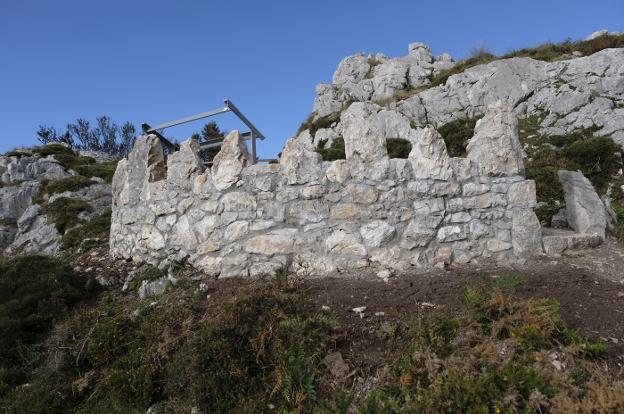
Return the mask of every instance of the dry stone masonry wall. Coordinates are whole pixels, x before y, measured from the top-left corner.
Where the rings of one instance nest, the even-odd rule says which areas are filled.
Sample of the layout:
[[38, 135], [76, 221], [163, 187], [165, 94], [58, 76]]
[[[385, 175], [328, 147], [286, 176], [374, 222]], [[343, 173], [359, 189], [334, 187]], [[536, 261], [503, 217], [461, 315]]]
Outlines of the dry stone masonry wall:
[[[488, 259], [509, 262], [542, 253], [541, 229], [533, 210], [535, 206], [535, 184], [525, 178], [515, 116], [511, 107], [501, 101], [491, 105], [477, 125], [466, 158], [450, 158], [440, 135], [431, 127], [413, 128], [405, 115], [369, 102], [356, 102], [341, 114], [342, 135], [345, 142], [346, 160], [324, 162], [315, 150], [308, 131], [288, 141], [278, 164], [250, 165], [244, 144], [236, 131], [229, 134], [211, 169], [204, 169], [198, 155], [198, 143], [192, 139], [183, 143], [180, 150], [166, 158], [156, 136], [140, 136], [129, 158], [120, 161], [113, 182], [113, 209], [110, 247], [114, 256], [155, 263], [165, 257], [186, 258], [193, 265], [214, 276], [255, 276], [272, 273], [283, 264], [304, 275], [319, 276], [366, 268], [390, 270], [394, 272]], [[412, 149], [408, 159], [389, 159], [385, 143], [386, 138], [402, 138], [410, 141]]]

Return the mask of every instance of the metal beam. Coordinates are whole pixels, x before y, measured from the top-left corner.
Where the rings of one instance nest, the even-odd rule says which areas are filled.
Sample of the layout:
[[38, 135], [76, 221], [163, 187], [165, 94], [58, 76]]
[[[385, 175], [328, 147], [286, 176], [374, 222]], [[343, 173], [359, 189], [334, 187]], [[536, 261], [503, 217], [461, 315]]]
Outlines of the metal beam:
[[176, 146], [176, 145], [172, 143], [158, 131], [153, 128], [148, 124], [146, 123], [142, 123], [141, 125], [144, 132], [144, 133], [148, 133], [156, 135], [165, 145], [175, 150]]
[[146, 132], [153, 132], [157, 130], [164, 129], [170, 127], [197, 120], [205, 118], [230, 111], [231, 109], [226, 106], [226, 107], [213, 110], [186, 117], [171, 121], [152, 127]]
[[264, 140], [265, 138], [263, 134], [244, 116], [232, 102], [225, 98], [224, 102], [227, 108], [236, 114], [242, 122], [246, 124], [255, 135], [255, 137]]

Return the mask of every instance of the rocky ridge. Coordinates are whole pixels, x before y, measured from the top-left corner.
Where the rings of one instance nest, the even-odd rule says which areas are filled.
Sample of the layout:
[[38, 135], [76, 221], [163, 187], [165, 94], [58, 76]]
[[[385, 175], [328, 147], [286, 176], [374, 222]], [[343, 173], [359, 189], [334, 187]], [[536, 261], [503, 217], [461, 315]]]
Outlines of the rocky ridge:
[[[474, 118], [483, 114], [489, 105], [499, 100], [507, 100], [519, 118], [537, 115], [541, 117], [541, 132], [547, 134], [565, 134], [580, 128], [595, 128], [596, 135], [609, 136], [620, 145], [624, 145], [624, 49], [606, 49], [588, 56], [570, 55], [566, 59], [549, 62], [522, 57], [495, 60], [489, 63], [471, 67], [460, 73], [450, 76], [445, 83], [434, 87], [428, 87], [436, 74], [457, 64], [446, 54], [434, 58], [429, 48], [421, 42], [409, 45], [407, 57], [390, 58], [383, 55], [370, 55], [358, 54], [345, 58], [335, 71], [332, 83], [317, 85], [312, 119], [333, 118], [337, 121], [317, 130], [312, 138], [315, 146], [321, 141], [330, 141], [342, 134], [342, 124], [337, 119], [342, 111], [353, 102], [379, 103], [391, 110], [405, 116], [416, 126], [432, 125], [438, 127], [457, 119]], [[405, 91], [409, 92], [407, 99], [398, 100]], [[608, 35], [622, 36], [616, 32]]]
[[[6, 254], [35, 253], [54, 255], [59, 253], [63, 234], [51, 217], [60, 210], [67, 210], [67, 200], [77, 200], [84, 205], [66, 231], [99, 215], [110, 208], [111, 196], [111, 186], [102, 179], [96, 176], [88, 178], [82, 176], [56, 159], [59, 154], [74, 156], [71, 150], [56, 143], [33, 150], [29, 149], [18, 149], [0, 157], [0, 251]], [[46, 193], [46, 188], [56, 183], [74, 184], [64, 191], [62, 187], [58, 188], [51, 194]], [[71, 179], [77, 177], [82, 178], [78, 189]], [[109, 162], [109, 158], [102, 154], [100, 161]], [[89, 158], [89, 162], [97, 162]]]

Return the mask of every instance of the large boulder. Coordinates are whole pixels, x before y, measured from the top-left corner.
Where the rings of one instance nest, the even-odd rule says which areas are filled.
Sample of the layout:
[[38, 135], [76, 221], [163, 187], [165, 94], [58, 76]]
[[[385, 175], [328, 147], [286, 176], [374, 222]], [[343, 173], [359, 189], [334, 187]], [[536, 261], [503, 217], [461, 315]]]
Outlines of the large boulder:
[[589, 180], [580, 171], [572, 171], [560, 170], [558, 173], [560, 181], [563, 187], [565, 195], [567, 221], [571, 228], [581, 233], [598, 235], [603, 241], [606, 237], [607, 217], [603, 203]]

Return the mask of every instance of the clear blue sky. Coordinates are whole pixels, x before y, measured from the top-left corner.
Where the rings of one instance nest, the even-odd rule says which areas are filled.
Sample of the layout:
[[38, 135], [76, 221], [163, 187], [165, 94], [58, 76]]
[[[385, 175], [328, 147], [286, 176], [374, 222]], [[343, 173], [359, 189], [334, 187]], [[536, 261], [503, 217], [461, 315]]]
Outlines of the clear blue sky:
[[[119, 124], [127, 120], [138, 126], [143, 121], [157, 123], [219, 107], [226, 96], [235, 102], [269, 139], [260, 145], [260, 156], [274, 156], [311, 111], [316, 83], [329, 81], [336, 66], [344, 56], [358, 52], [382, 52], [390, 56], [406, 55], [409, 42], [420, 41], [428, 43], [435, 54], [448, 52], [457, 58], [465, 57], [469, 48], [483, 42], [491, 52], [500, 53], [550, 40], [579, 39], [600, 28], [624, 31], [624, 4], [623, 0], [563, 1], [371, 1], [367, 0], [263, 1], [170, 1], [0, 0], [0, 153], [16, 146], [35, 144], [38, 124], [52, 125], [63, 131], [67, 123], [81, 117], [94, 121], [97, 115], [108, 114]], [[225, 129], [241, 127], [230, 114], [217, 118]], [[190, 129], [169, 129], [168, 134], [185, 139]], [[190, 128], [201, 129], [201, 123]]]

